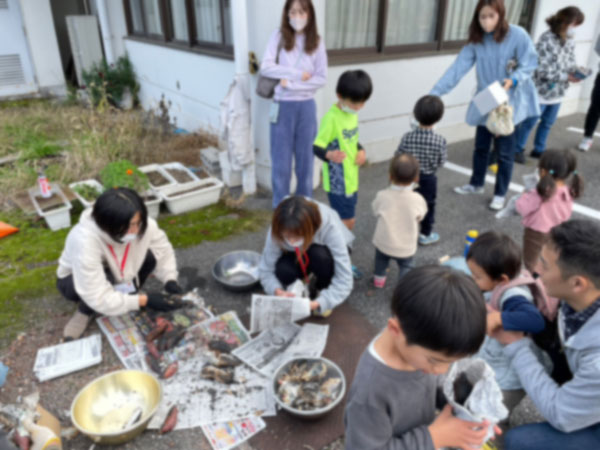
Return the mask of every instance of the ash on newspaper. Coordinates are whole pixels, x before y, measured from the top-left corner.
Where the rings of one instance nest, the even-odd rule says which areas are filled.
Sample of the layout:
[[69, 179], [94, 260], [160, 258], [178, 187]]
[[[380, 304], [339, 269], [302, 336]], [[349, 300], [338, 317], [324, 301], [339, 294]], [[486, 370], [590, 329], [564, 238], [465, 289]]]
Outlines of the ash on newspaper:
[[[234, 312], [228, 312], [216, 317], [205, 321], [189, 329], [184, 340], [195, 347], [195, 351], [188, 359], [180, 360], [178, 373], [172, 378], [163, 382], [164, 401], [148, 427], [158, 428], [170, 407], [176, 404], [180, 412], [176, 429], [194, 428], [198, 426], [241, 419], [266, 413], [272, 414], [274, 410], [272, 392], [269, 388], [269, 379], [236, 359], [230, 352], [249, 340], [249, 334]], [[218, 365], [225, 360], [231, 365]]]

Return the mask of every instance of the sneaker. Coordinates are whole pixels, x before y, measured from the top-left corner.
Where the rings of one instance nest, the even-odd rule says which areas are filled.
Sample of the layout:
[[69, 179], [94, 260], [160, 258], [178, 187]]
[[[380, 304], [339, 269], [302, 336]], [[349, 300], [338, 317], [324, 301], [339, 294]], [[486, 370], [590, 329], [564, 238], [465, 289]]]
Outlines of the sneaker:
[[440, 240], [440, 235], [436, 232], [432, 232], [431, 234], [427, 236], [422, 234], [419, 235], [418, 242], [421, 245], [430, 245], [436, 243]]
[[585, 152], [589, 151], [591, 147], [593, 142], [593, 138], [584, 137], [578, 146], [578, 149], [583, 152]]
[[488, 170], [494, 174], [497, 174], [498, 170], [498, 164], [494, 163], [495, 164], [491, 164], [488, 166]]
[[359, 280], [363, 277], [363, 273], [354, 265], [352, 265], [352, 271], [353, 277], [355, 280]]
[[374, 287], [380, 289], [385, 287], [386, 280], [386, 276], [380, 276], [374, 275], [373, 279], [373, 283]]
[[86, 329], [91, 319], [91, 316], [84, 314], [78, 310], [67, 323], [64, 328], [63, 333], [63, 337], [65, 341], [67, 341], [79, 339]]
[[524, 151], [520, 152], [515, 153], [514, 160], [517, 163], [522, 164], [526, 164], [526, 158], [524, 152]]
[[504, 208], [505, 201], [505, 197], [503, 196], [494, 196], [492, 201], [489, 205], [490, 209], [498, 211]]
[[479, 187], [476, 187], [469, 184], [460, 187], [456, 187], [454, 188], [454, 192], [455, 192], [462, 195], [473, 194], [483, 194], [484, 192], [484, 188], [483, 186]]
[[541, 156], [543, 152], [538, 152], [534, 150], [532, 150], [529, 156], [533, 158], [539, 159]]

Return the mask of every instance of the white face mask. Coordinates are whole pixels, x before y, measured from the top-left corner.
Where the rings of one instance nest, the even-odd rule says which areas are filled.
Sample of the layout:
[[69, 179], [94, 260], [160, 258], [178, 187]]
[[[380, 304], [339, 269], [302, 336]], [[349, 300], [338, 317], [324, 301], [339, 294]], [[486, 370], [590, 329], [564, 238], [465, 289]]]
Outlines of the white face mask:
[[291, 247], [295, 248], [299, 248], [303, 246], [304, 240], [303, 238], [298, 239], [294, 241], [291, 241], [286, 238], [284, 238], [285, 243]]
[[567, 29], [566, 33], [566, 37], [570, 39], [573, 39], [575, 36], [575, 29], [573, 26], [569, 26]]
[[307, 19], [298, 18], [294, 17], [295, 18], [289, 18], [289, 22], [291, 27], [297, 32], [299, 32], [303, 31], [307, 24]]
[[125, 243], [129, 243], [135, 240], [138, 236], [138, 234], [136, 233], [127, 233], [121, 238], [121, 242]]

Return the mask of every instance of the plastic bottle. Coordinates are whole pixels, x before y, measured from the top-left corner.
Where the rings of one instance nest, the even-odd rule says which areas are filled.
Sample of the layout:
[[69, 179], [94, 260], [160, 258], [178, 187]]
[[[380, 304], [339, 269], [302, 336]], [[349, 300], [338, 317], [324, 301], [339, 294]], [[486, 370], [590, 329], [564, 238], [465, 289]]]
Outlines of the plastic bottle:
[[51, 187], [49, 183], [48, 179], [43, 170], [40, 170], [39, 174], [38, 175], [38, 184], [40, 191], [40, 195], [44, 198], [48, 198], [52, 196]]
[[28, 430], [31, 435], [32, 445], [30, 450], [62, 450], [62, 446], [61, 441], [51, 429], [46, 427], [35, 424], [29, 419], [25, 419], [23, 422], [24, 427]]
[[466, 233], [465, 240], [465, 247], [463, 255], [466, 259], [466, 257], [469, 251], [471, 244], [476, 240], [479, 235], [479, 234], [478, 230], [470, 230]]

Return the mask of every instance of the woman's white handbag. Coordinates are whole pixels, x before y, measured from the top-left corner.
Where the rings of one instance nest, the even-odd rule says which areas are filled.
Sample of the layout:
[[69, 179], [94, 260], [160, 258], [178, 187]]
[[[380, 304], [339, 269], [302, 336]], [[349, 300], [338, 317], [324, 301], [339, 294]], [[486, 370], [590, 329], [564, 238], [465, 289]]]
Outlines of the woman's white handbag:
[[486, 123], [487, 128], [494, 136], [506, 136], [510, 135], [514, 132], [513, 107], [506, 103], [505, 103], [492, 110], [489, 114]]

